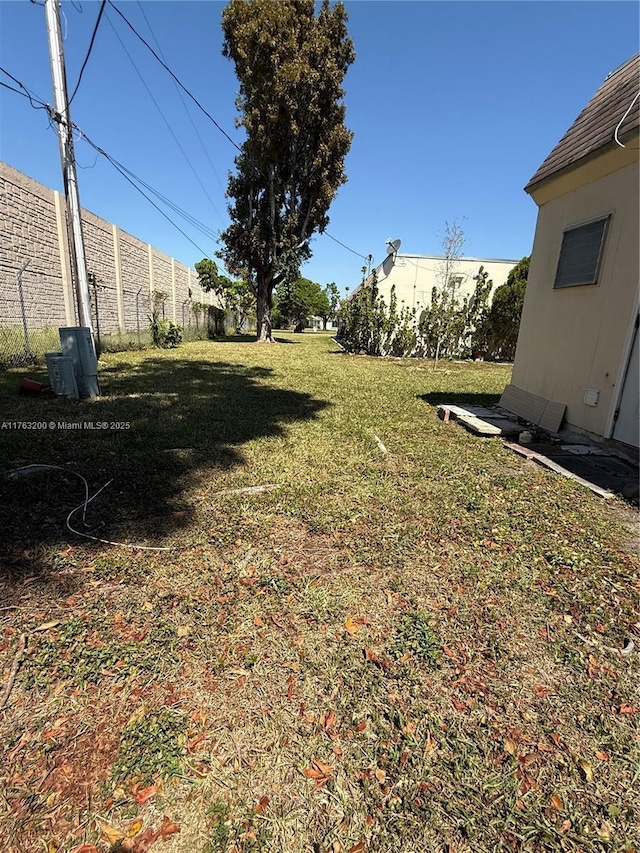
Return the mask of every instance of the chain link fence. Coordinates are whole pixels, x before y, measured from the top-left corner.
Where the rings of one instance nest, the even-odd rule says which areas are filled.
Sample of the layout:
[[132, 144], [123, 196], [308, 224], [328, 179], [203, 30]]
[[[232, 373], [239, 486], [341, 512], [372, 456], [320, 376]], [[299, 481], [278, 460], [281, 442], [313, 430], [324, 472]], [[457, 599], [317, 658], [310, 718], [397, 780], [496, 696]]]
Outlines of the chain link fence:
[[29, 263], [18, 269], [3, 267], [0, 271], [0, 365], [11, 366], [35, 362], [42, 359], [45, 353], [59, 349], [59, 327], [66, 325], [66, 317], [62, 277], [38, 268]]
[[[30, 265], [22, 269], [0, 267], [0, 366], [9, 367], [42, 361], [46, 352], [58, 351], [60, 346], [59, 327], [67, 325], [62, 277]], [[151, 321], [154, 307], [147, 287], [133, 288], [129, 286], [123, 288], [121, 308], [119, 309], [116, 282], [107, 282], [90, 277], [90, 302], [96, 343], [100, 352], [140, 349], [152, 345]], [[174, 320], [170, 297], [166, 297], [157, 307], [160, 318], [172, 321], [181, 327], [183, 341], [205, 340], [234, 330], [237, 319], [233, 313], [187, 299], [177, 302]], [[78, 323], [75, 299], [71, 309], [74, 313], [74, 324]], [[122, 329], [120, 326], [120, 309], [122, 315]]]

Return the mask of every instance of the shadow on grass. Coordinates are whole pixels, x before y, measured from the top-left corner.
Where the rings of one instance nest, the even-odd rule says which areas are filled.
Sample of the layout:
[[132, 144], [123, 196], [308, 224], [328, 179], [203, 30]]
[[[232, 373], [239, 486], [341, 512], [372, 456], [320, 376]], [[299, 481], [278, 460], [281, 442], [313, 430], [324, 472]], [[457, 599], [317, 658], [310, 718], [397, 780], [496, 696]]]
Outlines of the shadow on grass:
[[[46, 574], [53, 569], [47, 553], [71, 543], [88, 544], [68, 531], [64, 522], [69, 512], [84, 500], [84, 485], [73, 471], [87, 478], [90, 495], [112, 480], [87, 512], [87, 522], [105, 519], [106, 527], [92, 533], [104, 539], [153, 544], [189, 525], [194, 483], [203, 476], [206, 485], [215, 484], [216, 475], [244, 464], [242, 445], [257, 438], [283, 436], [289, 423], [313, 419], [329, 403], [296, 391], [276, 388], [267, 383], [273, 371], [267, 368], [180, 358], [150, 357], [125, 368], [115, 366], [101, 371], [102, 397], [81, 403], [53, 397], [20, 398], [12, 392], [13, 381], [2, 381], [2, 421], [55, 424], [55, 428], [1, 430], [0, 468], [0, 577], [17, 579], [26, 574]], [[35, 464], [59, 465], [69, 469], [24, 472], [7, 476], [12, 469]], [[82, 510], [73, 515], [72, 525], [82, 531]], [[95, 424], [93, 429], [84, 427], [86, 422]]]
[[[240, 334], [238, 335], [232, 335], [218, 336], [214, 338], [216, 343], [233, 343], [237, 344], [246, 343], [259, 344], [255, 334], [251, 335]], [[273, 336], [274, 343], [289, 344], [295, 344], [300, 342], [298, 341], [294, 341], [279, 337]], [[280, 330], [287, 334], [287, 330]], [[294, 334], [293, 332], [289, 332], [290, 334]]]
[[230, 334], [228, 335], [219, 335], [212, 338], [216, 343], [256, 343], [256, 334]]
[[502, 394], [451, 392], [433, 392], [416, 396], [432, 406], [445, 405], [464, 405], [489, 407], [498, 403]]

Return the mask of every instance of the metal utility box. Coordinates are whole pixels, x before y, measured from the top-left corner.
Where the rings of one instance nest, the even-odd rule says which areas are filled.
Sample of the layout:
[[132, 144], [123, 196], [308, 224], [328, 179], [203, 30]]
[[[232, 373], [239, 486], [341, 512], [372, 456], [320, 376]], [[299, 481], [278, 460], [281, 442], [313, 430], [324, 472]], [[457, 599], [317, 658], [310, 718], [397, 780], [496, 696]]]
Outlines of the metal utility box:
[[82, 398], [99, 396], [99, 390], [97, 370], [97, 362], [91, 329], [87, 327], [63, 327], [59, 329], [62, 354], [72, 359], [79, 393]]
[[[63, 356], [61, 350], [56, 352], [49, 352], [45, 353], [45, 360], [50, 380], [51, 378], [51, 369], [52, 365], [51, 363], [54, 358], [58, 358]], [[50, 382], [52, 390], [55, 390], [52, 385]]]
[[66, 357], [53, 353], [48, 353], [46, 356], [50, 386], [56, 395], [71, 397], [75, 399], [80, 398], [73, 361], [70, 357]]

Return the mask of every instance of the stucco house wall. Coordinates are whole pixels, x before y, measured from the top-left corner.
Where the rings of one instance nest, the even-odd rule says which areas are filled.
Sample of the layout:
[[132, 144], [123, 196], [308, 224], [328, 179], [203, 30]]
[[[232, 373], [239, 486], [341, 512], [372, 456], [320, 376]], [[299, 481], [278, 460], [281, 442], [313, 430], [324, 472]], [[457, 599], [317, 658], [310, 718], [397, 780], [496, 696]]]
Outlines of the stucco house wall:
[[[637, 447], [640, 442], [640, 425], [638, 421], [637, 349], [640, 267], [640, 228], [639, 105], [640, 55], [635, 56], [610, 74], [525, 187], [539, 208], [527, 287], [511, 383], [519, 390], [566, 406], [566, 425], [606, 438], [614, 438]], [[565, 263], [573, 252], [574, 282], [583, 275], [589, 284], [571, 284], [571, 278], [562, 278], [554, 288], [565, 231], [608, 217], [594, 274], [593, 246], [578, 240], [567, 252]]]
[[[619, 378], [619, 368], [625, 357], [628, 335], [634, 323], [634, 306], [637, 313], [638, 237], [640, 230], [638, 207], [639, 167], [637, 163], [619, 169], [542, 205], [539, 210], [526, 294], [511, 383], [524, 390], [567, 405], [566, 424], [605, 436], [613, 405], [617, 403], [616, 389]], [[610, 214], [597, 284], [553, 289], [564, 229]], [[600, 391], [597, 406], [586, 405], [584, 398], [588, 388]]]

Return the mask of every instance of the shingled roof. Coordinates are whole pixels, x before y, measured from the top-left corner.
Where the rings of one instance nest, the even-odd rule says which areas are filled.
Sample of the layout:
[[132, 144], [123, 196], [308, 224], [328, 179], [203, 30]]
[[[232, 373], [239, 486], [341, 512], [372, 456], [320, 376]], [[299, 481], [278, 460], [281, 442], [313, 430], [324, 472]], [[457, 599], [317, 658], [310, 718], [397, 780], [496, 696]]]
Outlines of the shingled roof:
[[626, 134], [639, 131], [640, 99], [636, 99], [640, 86], [640, 53], [610, 74], [598, 91], [544, 161], [525, 187], [525, 191], [529, 192], [542, 182], [560, 172], [564, 172], [576, 167], [584, 160], [602, 149], [615, 147], [614, 133], [619, 123], [636, 98], [635, 102], [618, 130], [618, 139], [623, 141]]

